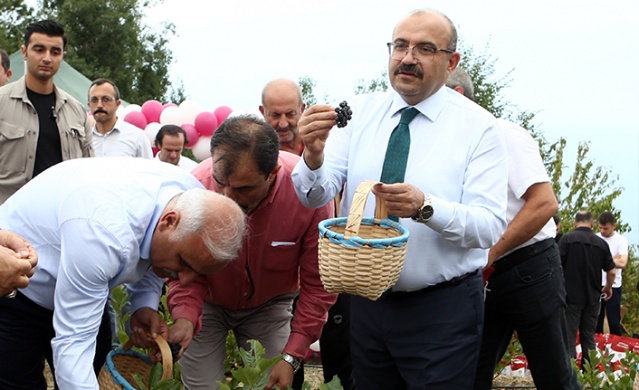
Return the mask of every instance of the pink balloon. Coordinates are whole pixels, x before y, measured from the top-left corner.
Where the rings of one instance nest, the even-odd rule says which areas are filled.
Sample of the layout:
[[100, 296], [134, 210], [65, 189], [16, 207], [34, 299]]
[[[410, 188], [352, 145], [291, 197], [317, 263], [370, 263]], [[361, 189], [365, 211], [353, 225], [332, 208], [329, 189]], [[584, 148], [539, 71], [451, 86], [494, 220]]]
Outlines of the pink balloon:
[[141, 129], [145, 129], [148, 123], [148, 122], [145, 116], [142, 112], [138, 111], [132, 111], [128, 113], [127, 113], [125, 117], [124, 116], [124, 121], [136, 126]]
[[218, 124], [221, 124], [229, 115], [233, 110], [230, 107], [226, 106], [220, 106], [214, 110], [214, 113], [218, 121]]
[[203, 111], [196, 116], [194, 123], [194, 125], [200, 136], [204, 136], [208, 137], [212, 136], [215, 130], [217, 129], [219, 121], [218, 120], [216, 114], [207, 111]]
[[178, 107], [178, 105], [174, 103], [165, 103], [163, 106], [163, 108], [172, 107], [170, 106], [177, 107]]
[[195, 126], [188, 124], [184, 124], [180, 127], [186, 132], [187, 138], [190, 141], [184, 145], [186, 146], [184, 147], [191, 148], [196, 144], [200, 137], [200, 135], [195, 127]]
[[146, 116], [147, 123], [154, 122], [160, 122], [160, 115], [163, 109], [164, 109], [163, 104], [156, 100], [147, 100], [141, 107], [141, 112]]

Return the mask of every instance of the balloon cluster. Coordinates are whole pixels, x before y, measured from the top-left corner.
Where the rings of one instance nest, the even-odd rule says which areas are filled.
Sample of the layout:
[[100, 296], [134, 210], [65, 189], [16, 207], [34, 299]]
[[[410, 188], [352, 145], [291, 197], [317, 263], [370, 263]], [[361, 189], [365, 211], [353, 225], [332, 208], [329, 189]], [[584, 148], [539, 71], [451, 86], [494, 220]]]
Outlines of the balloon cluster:
[[155, 140], [156, 134], [163, 125], [172, 124], [180, 126], [186, 133], [189, 141], [184, 147], [190, 148], [197, 159], [202, 160], [210, 157], [210, 141], [211, 137], [220, 124], [228, 117], [233, 110], [226, 106], [220, 106], [212, 112], [203, 110], [197, 102], [190, 100], [186, 100], [179, 105], [172, 103], [163, 104], [156, 100], [149, 100], [141, 105], [131, 104], [126, 107], [118, 109], [117, 116], [127, 122], [144, 130], [153, 147]]

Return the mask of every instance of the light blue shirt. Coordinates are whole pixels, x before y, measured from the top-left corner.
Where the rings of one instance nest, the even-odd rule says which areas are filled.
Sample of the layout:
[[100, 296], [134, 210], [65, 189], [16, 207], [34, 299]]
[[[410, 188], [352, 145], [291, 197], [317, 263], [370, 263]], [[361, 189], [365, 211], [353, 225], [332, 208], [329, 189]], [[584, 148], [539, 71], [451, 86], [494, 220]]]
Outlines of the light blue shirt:
[[[506, 208], [508, 175], [506, 150], [502, 134], [496, 125], [496, 119], [486, 111], [460, 94], [443, 86], [438, 92], [415, 106], [420, 112], [410, 124], [411, 142], [404, 181], [430, 195], [435, 213], [426, 225], [402, 217], [399, 221], [411, 231], [404, 268], [393, 291], [413, 291], [457, 277], [481, 268], [487, 264], [487, 250], [495, 244], [506, 229]], [[399, 121], [401, 109], [408, 105], [396, 92], [357, 96], [352, 101], [353, 118], [345, 128], [333, 128], [327, 140], [323, 165], [315, 171], [311, 171], [302, 159], [293, 172], [292, 176], [297, 193], [303, 203], [309, 207], [316, 207], [331, 201], [345, 184], [340, 215], [347, 216], [357, 186], [364, 180], [379, 180], [389, 137]], [[364, 216], [374, 216], [375, 199], [371, 194], [366, 205]]]
[[169, 201], [175, 196], [191, 188], [202, 188], [201, 184], [190, 174], [174, 166], [144, 159], [115, 157], [107, 159], [80, 159], [65, 161], [50, 168], [23, 187], [0, 207], [0, 227], [20, 234], [32, 243], [40, 258], [29, 286], [20, 291], [35, 303], [54, 312], [53, 324], [56, 335], [52, 342], [57, 381], [61, 389], [97, 389], [98, 385], [92, 366], [97, 333], [110, 289], [122, 283], [128, 283], [132, 313], [143, 306], [157, 310], [163, 281], [153, 273], [149, 259], [152, 235], [159, 219]]
[[141, 129], [123, 120], [118, 119], [113, 129], [104, 135], [97, 131], [95, 124], [92, 129], [93, 135], [92, 142], [96, 157], [140, 157], [149, 159], [153, 158], [151, 143], [145, 132]]

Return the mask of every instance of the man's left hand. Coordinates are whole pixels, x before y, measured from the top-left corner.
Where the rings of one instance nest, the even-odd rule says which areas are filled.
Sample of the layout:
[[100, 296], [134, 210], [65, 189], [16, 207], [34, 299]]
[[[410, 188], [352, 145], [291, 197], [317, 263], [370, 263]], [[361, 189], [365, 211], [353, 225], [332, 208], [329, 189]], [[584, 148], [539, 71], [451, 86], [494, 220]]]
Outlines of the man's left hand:
[[167, 324], [158, 312], [148, 307], [144, 307], [137, 310], [131, 317], [130, 323], [132, 332], [130, 336], [134, 345], [141, 348], [151, 348], [156, 345], [155, 338], [159, 335], [168, 340], [169, 333]]
[[410, 184], [406, 183], [400, 183], [388, 184], [378, 183], [373, 187], [372, 192], [377, 196], [384, 200], [389, 214], [403, 218], [408, 218], [416, 216], [417, 210], [423, 206], [424, 200], [424, 193]]
[[275, 389], [276, 386], [279, 389], [285, 389], [290, 386], [292, 386], [293, 380], [293, 367], [283, 359], [275, 364], [272, 368], [269, 381], [264, 389]]

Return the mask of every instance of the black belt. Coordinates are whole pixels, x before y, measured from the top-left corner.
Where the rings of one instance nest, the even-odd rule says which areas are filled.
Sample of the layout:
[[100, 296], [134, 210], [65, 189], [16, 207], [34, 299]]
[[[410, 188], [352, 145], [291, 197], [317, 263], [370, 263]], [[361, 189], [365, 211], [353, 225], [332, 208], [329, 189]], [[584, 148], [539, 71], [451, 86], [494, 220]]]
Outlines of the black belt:
[[494, 270], [491, 277], [501, 274], [519, 265], [525, 261], [544, 252], [556, 244], [554, 238], [549, 238], [522, 248], [520, 248], [496, 261], [493, 264]]
[[384, 292], [380, 297], [380, 299], [399, 299], [411, 297], [420, 295], [438, 290], [444, 288], [448, 287], [452, 287], [458, 285], [465, 280], [471, 277], [479, 274], [479, 270], [475, 270], [466, 274], [453, 278], [450, 280], [446, 281], [417, 290], [413, 291], [393, 291], [390, 289]]

